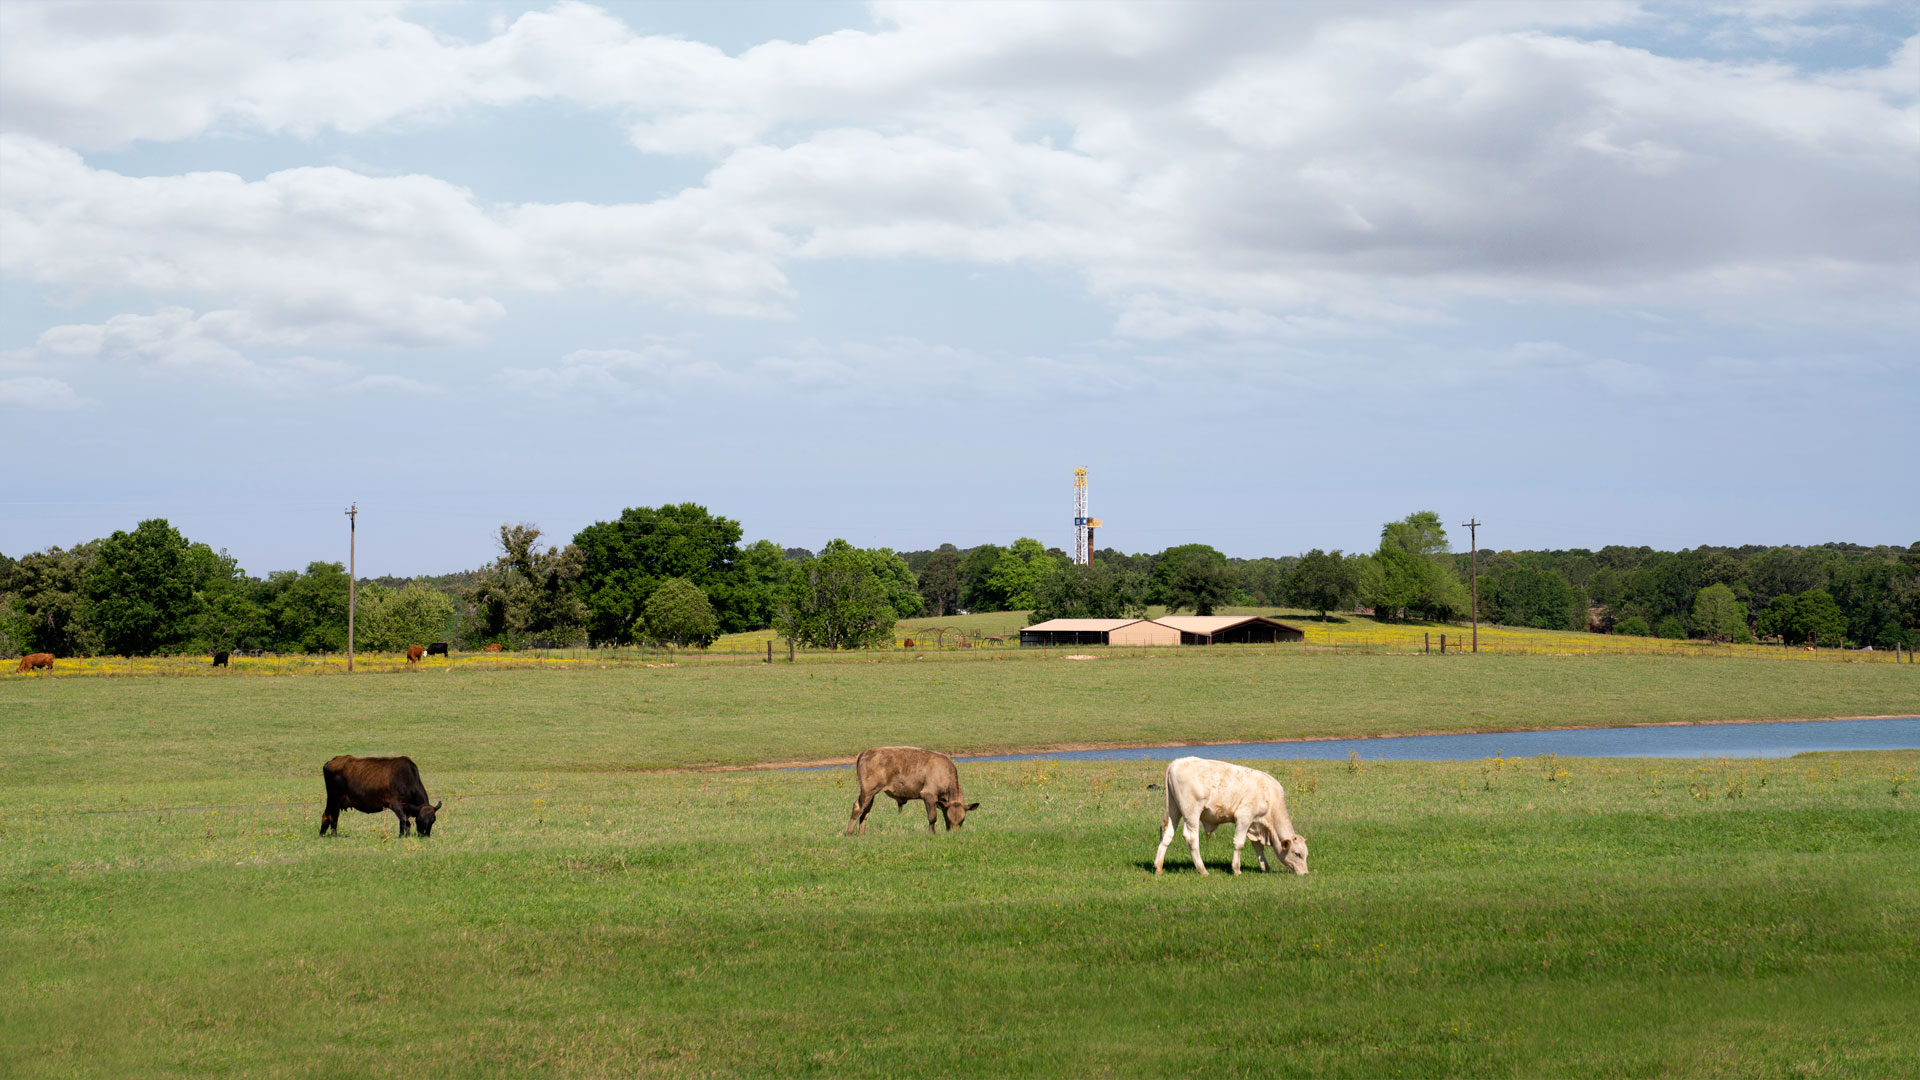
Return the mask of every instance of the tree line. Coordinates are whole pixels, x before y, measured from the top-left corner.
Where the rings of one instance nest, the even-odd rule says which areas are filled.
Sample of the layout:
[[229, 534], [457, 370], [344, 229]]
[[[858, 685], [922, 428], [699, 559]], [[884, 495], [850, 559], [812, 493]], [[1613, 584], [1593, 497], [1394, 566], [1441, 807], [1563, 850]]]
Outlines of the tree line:
[[[450, 641], [464, 648], [668, 643], [703, 647], [725, 633], [770, 628], [803, 646], [855, 648], [891, 642], [897, 619], [993, 611], [1029, 611], [1029, 619], [1142, 617], [1151, 606], [1206, 615], [1226, 606], [1288, 607], [1330, 617], [1360, 614], [1380, 620], [1459, 621], [1471, 611], [1472, 563], [1453, 549], [1437, 514], [1424, 510], [1384, 524], [1373, 552], [1311, 550], [1295, 557], [1236, 559], [1204, 544], [1181, 544], [1151, 555], [1101, 549], [1085, 567], [1035, 539], [899, 553], [832, 540], [817, 552], [760, 539], [744, 545], [741, 524], [692, 502], [628, 509], [553, 545], [530, 523], [500, 526], [495, 560], [472, 571], [429, 577], [359, 581], [353, 634], [358, 649], [386, 652], [429, 641]], [[1814, 547], [1705, 547], [1675, 552], [1619, 546], [1559, 551], [1482, 551], [1478, 564], [1479, 617], [1492, 624], [1677, 638], [1911, 647], [1920, 637], [1920, 542], [1905, 548], [1831, 544]], [[74, 546], [0, 558], [0, 654], [139, 655], [217, 651], [332, 652], [346, 649], [348, 584], [344, 565], [328, 561], [251, 578], [228, 553], [188, 539], [162, 518]]]

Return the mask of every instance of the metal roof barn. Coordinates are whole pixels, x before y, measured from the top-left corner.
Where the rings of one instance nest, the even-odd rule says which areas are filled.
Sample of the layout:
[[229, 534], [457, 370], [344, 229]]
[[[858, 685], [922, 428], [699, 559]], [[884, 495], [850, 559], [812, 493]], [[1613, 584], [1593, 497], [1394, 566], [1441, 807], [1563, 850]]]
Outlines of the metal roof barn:
[[1154, 621], [1143, 619], [1055, 619], [1025, 627], [1020, 634], [1022, 646], [1133, 645], [1176, 645], [1180, 643], [1179, 631]]
[[1264, 616], [1163, 616], [1154, 621], [1179, 631], [1181, 645], [1268, 643], [1305, 641], [1304, 630]]

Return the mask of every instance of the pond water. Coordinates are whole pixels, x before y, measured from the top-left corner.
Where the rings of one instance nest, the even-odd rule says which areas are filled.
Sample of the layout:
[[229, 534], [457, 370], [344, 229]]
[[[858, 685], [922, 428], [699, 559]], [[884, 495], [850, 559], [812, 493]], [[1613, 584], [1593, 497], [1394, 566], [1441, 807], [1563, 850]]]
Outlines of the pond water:
[[956, 759], [967, 761], [1070, 760], [1168, 760], [1189, 755], [1238, 760], [1345, 759], [1353, 752], [1365, 760], [1475, 760], [1494, 756], [1641, 757], [1703, 758], [1732, 757], [1787, 757], [1798, 753], [1824, 751], [1920, 749], [1920, 717], [1612, 728], [1176, 746], [979, 756]]

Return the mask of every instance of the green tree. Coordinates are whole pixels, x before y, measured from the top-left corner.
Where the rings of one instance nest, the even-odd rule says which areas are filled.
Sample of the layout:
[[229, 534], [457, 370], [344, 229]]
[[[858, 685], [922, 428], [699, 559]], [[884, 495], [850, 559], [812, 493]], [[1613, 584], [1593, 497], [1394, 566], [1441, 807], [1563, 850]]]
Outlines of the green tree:
[[935, 616], [945, 616], [958, 611], [962, 591], [961, 558], [957, 550], [950, 544], [944, 544], [929, 557], [917, 575], [918, 589], [928, 611]]
[[544, 641], [562, 646], [586, 642], [588, 610], [574, 590], [583, 570], [584, 558], [577, 546], [538, 548], [539, 528], [529, 524], [499, 527], [499, 542], [502, 552], [492, 565], [480, 571], [466, 594], [475, 611], [475, 638], [519, 645]]
[[84, 582], [94, 563], [97, 541], [64, 550], [58, 547], [25, 555], [17, 561], [11, 574], [10, 633], [20, 652], [49, 652], [59, 656], [91, 655], [100, 649], [100, 639], [84, 618]]
[[1469, 605], [1468, 591], [1447, 563], [1448, 540], [1436, 512], [1419, 511], [1398, 522], [1384, 524], [1379, 548], [1360, 567], [1360, 592], [1362, 600], [1374, 608], [1378, 618], [1405, 618], [1417, 610], [1427, 619], [1444, 620], [1466, 611]]
[[737, 565], [736, 610], [745, 624], [744, 629], [763, 629], [771, 626], [775, 610], [791, 574], [794, 561], [789, 559], [781, 547], [769, 540], [760, 539], [742, 549]]
[[1566, 578], [1556, 571], [1512, 563], [1487, 576], [1482, 581], [1482, 606], [1492, 621], [1507, 625], [1563, 630], [1571, 628], [1582, 614], [1580, 598]]
[[1216, 607], [1232, 604], [1239, 597], [1239, 582], [1228, 560], [1221, 552], [1206, 544], [1185, 544], [1166, 549], [1155, 559], [1148, 586], [1148, 595], [1151, 600], [1166, 606], [1169, 613], [1190, 609], [1197, 615], [1211, 615]]
[[1286, 586], [1296, 560], [1265, 557], [1234, 563], [1239, 590], [1255, 603], [1268, 606], [1280, 606], [1286, 604]]
[[695, 584], [685, 578], [668, 578], [654, 589], [647, 602], [646, 621], [648, 637], [656, 643], [682, 646], [695, 645], [704, 648], [712, 643], [718, 632], [718, 620], [706, 594]]
[[993, 572], [1007, 549], [991, 544], [984, 544], [968, 550], [962, 555], [959, 573], [961, 580], [961, 604], [964, 609], [974, 612], [1004, 611], [1009, 608], [1005, 595], [995, 589], [991, 582]]
[[1036, 607], [1029, 619], [1030, 624], [1057, 618], [1144, 618], [1147, 612], [1145, 576], [1135, 571], [1115, 568], [1102, 563], [1087, 565], [1061, 563], [1056, 565], [1039, 587]]
[[1656, 636], [1664, 639], [1683, 640], [1686, 636], [1685, 625], [1677, 618], [1669, 616], [1660, 619], [1655, 628]]
[[343, 563], [317, 561], [309, 564], [305, 572], [277, 571], [269, 574], [264, 591], [264, 606], [272, 625], [272, 650], [280, 652], [337, 652], [346, 650], [348, 587], [346, 568]]
[[419, 582], [410, 582], [398, 590], [373, 582], [366, 582], [358, 588], [355, 623], [356, 648], [371, 652], [398, 652], [414, 645], [422, 645], [450, 637], [456, 606], [452, 596]]
[[1031, 538], [1020, 538], [997, 560], [989, 577], [988, 586], [1004, 606], [1002, 610], [1032, 609], [1038, 602], [1038, 591], [1041, 583], [1058, 562], [1039, 541]]
[[1720, 583], [1701, 589], [1696, 598], [1691, 615], [1691, 621], [1694, 635], [1712, 641], [1732, 641], [1746, 632], [1746, 617], [1744, 609], [1728, 585]]
[[741, 579], [738, 569], [741, 526], [737, 521], [712, 514], [700, 504], [686, 503], [624, 509], [617, 521], [593, 523], [575, 535], [573, 547], [581, 553], [580, 593], [590, 612], [590, 638], [604, 642], [630, 642], [645, 631], [644, 616], [648, 597], [664, 580], [677, 577], [691, 581], [710, 597], [723, 633], [749, 629], [758, 621], [757, 603], [766, 600]]
[[1323, 621], [1332, 610], [1344, 610], [1352, 606], [1359, 588], [1359, 575], [1356, 561], [1347, 557], [1338, 549], [1328, 552], [1315, 548], [1300, 557], [1286, 581], [1283, 590], [1285, 602], [1291, 606], [1317, 611]]
[[809, 646], [836, 649], [852, 649], [890, 643], [897, 616], [893, 567], [910, 583], [913, 579], [904, 562], [887, 549], [861, 550], [840, 538], [829, 542], [817, 557], [800, 562], [788, 584], [773, 623], [782, 636]]
[[1639, 615], [1633, 615], [1619, 620], [1614, 624], [1613, 633], [1625, 636], [1648, 637], [1652, 636], [1652, 630], [1647, 621]]
[[200, 574], [206, 571], [208, 560], [196, 557], [191, 543], [164, 519], [142, 521], [132, 532], [118, 531], [99, 542], [94, 563], [83, 584], [83, 614], [109, 653], [140, 656], [175, 650], [188, 643], [200, 605]]
[[1839, 646], [1846, 642], [1847, 623], [1836, 601], [1827, 591], [1815, 589], [1800, 594], [1775, 597], [1759, 620], [1759, 632], [1766, 636], [1780, 636], [1785, 643], [1796, 645], [1812, 641], [1824, 646]]

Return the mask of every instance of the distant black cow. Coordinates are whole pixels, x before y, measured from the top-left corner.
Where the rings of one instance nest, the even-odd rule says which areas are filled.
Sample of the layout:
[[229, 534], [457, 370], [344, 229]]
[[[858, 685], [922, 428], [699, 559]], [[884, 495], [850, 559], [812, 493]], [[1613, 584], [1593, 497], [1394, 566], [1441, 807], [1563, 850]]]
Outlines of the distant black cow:
[[213, 653], [212, 660], [212, 666], [229, 666], [229, 652], [225, 651], [222, 651]]
[[441, 803], [430, 803], [415, 763], [408, 757], [361, 757], [342, 755], [332, 759], [322, 767], [328, 799], [319, 831], [322, 837], [332, 830], [337, 836], [337, 819], [342, 808], [351, 808], [366, 813], [394, 812], [400, 820], [399, 833], [405, 837], [416, 822], [421, 837], [429, 837]]
[[438, 656], [444, 657], [449, 655], [449, 643], [445, 642], [435, 642], [427, 645], [427, 657]]

